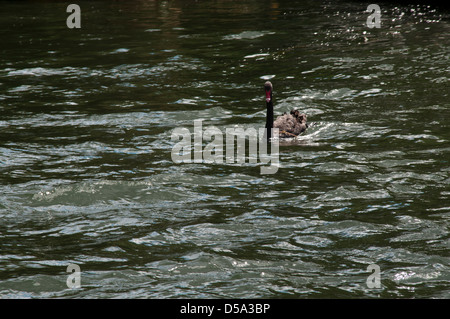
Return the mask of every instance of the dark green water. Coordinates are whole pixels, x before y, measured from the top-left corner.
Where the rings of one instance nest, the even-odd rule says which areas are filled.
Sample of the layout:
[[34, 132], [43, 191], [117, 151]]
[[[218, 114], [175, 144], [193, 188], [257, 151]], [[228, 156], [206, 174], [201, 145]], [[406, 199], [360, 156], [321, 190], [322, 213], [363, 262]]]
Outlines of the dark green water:
[[[81, 30], [66, 27], [66, 2], [9, 1], [0, 3], [0, 298], [115, 298], [374, 298], [449, 298], [450, 129], [449, 62], [450, 27], [448, 10], [431, 6], [379, 3], [382, 11], [381, 29], [369, 29], [366, 24], [368, 3], [353, 1], [246, 1], [237, 3], [229, 1], [81, 1]], [[213, 125], [222, 130], [235, 126], [261, 128], [265, 124], [264, 82], [268, 78], [274, 85], [275, 115], [299, 107], [315, 125], [297, 140], [281, 144], [277, 174], [261, 175], [259, 164], [174, 164], [171, 158], [173, 128], [184, 127], [193, 130], [194, 119], [202, 119], [205, 127]], [[66, 284], [68, 264], [78, 264], [81, 269], [81, 289], [69, 289]], [[380, 266], [381, 288], [368, 288], [369, 264]]]

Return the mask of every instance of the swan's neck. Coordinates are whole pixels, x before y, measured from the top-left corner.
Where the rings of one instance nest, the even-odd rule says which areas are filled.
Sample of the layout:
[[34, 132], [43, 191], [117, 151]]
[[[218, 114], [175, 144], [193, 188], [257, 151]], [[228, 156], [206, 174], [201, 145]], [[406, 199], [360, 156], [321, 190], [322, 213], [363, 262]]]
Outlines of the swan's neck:
[[267, 108], [266, 121], [266, 126], [265, 126], [267, 130], [267, 139], [270, 139], [272, 134], [273, 122], [274, 121], [273, 116], [274, 118], [273, 112], [273, 108], [272, 97], [269, 103], [268, 101], [266, 104]]

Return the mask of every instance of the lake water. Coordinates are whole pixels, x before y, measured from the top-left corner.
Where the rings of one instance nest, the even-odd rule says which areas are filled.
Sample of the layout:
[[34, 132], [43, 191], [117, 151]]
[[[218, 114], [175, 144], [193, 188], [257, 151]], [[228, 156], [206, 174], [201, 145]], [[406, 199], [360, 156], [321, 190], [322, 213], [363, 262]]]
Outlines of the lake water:
[[[1, 3], [0, 22], [0, 298], [449, 298], [450, 128], [449, 62], [450, 28], [448, 8], [419, 4], [379, 4], [382, 12], [380, 29], [367, 27], [367, 2], [337, 1], [78, 1], [81, 11], [81, 28], [67, 28], [67, 2], [10, 1]], [[204, 129], [213, 126], [224, 132], [228, 128], [263, 128], [265, 123], [265, 98], [263, 84], [269, 78], [274, 85], [275, 116], [298, 107], [315, 124], [296, 140], [279, 143], [279, 169], [273, 174], [261, 174], [261, 163], [174, 163], [170, 154], [176, 142], [170, 139], [175, 128], [185, 128], [193, 132], [194, 120], [202, 119]], [[68, 289], [69, 264], [80, 266], [81, 289]]]

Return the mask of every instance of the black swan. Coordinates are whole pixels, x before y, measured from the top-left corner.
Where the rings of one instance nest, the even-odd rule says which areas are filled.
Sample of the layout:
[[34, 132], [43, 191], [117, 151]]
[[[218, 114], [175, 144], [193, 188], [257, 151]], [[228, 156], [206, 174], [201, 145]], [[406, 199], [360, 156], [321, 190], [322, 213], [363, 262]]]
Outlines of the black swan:
[[306, 114], [302, 113], [295, 109], [290, 111], [290, 114], [286, 114], [286, 112], [282, 115], [277, 117], [277, 118], [274, 122], [273, 107], [273, 101], [272, 96], [273, 86], [271, 82], [267, 81], [264, 85], [265, 88], [267, 112], [266, 119], [267, 139], [270, 139], [272, 136], [272, 128], [279, 128], [279, 137], [282, 138], [295, 137], [306, 130], [308, 127]]

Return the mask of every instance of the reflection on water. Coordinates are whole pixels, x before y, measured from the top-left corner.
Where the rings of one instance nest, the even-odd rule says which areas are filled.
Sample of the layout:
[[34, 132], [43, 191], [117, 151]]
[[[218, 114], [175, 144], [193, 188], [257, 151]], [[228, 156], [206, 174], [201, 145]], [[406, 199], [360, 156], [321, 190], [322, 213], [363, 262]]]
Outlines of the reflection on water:
[[[0, 295], [5, 298], [52, 297], [124, 298], [191, 297], [217, 298], [278, 297], [448, 297], [449, 140], [448, 9], [426, 5], [382, 5], [382, 28], [368, 29], [366, 5], [358, 2], [261, 1], [197, 3], [181, 1], [81, 2], [82, 29], [67, 29], [65, 2], [9, 2], [2, 4], [0, 26], [3, 31], [0, 61], [0, 243]], [[260, 175], [260, 164], [206, 163], [173, 164], [171, 157], [173, 129], [184, 126], [192, 132], [195, 119], [203, 119], [204, 127], [213, 126], [225, 133], [226, 128], [263, 128], [265, 121], [263, 82], [269, 78], [274, 85], [275, 115], [298, 107], [314, 124], [300, 138], [280, 141], [279, 168], [275, 175]], [[81, 266], [82, 289], [68, 290], [66, 268], [71, 262]], [[382, 288], [369, 288], [366, 283], [369, 264], [380, 265]]]

